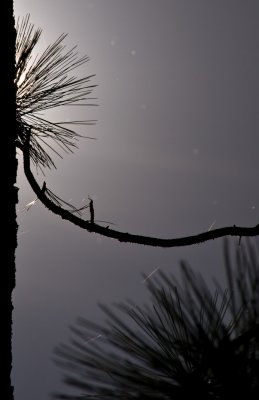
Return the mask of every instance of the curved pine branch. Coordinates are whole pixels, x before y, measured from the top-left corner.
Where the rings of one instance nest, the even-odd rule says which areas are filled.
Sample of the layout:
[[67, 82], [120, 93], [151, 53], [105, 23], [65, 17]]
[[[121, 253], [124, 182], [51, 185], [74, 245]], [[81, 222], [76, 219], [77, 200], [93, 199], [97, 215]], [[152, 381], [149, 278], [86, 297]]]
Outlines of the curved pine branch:
[[40, 201], [45, 205], [45, 207], [62, 218], [69, 221], [75, 225], [90, 232], [96, 233], [106, 237], [115, 239], [121, 242], [138, 244], [156, 247], [162, 247], [166, 248], [175, 247], [188, 246], [201, 243], [223, 237], [230, 236], [235, 236], [240, 238], [245, 237], [250, 237], [259, 236], [259, 224], [253, 227], [243, 227], [235, 226], [225, 227], [204, 232], [195, 235], [177, 238], [167, 239], [140, 235], [123, 232], [101, 226], [94, 222], [93, 213], [93, 203], [91, 203], [90, 212], [92, 208], [90, 221], [84, 220], [68, 210], [55, 203], [47, 197], [45, 187], [41, 188], [40, 187], [35, 179], [30, 167], [30, 146], [28, 143], [23, 146], [19, 146], [23, 153], [24, 167], [24, 172], [31, 187]]

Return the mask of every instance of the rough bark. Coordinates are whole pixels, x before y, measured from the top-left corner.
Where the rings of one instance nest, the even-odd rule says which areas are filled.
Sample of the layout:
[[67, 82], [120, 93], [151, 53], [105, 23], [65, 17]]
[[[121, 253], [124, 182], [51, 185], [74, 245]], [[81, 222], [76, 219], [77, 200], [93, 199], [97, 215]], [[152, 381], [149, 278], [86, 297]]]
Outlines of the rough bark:
[[12, 0], [4, 0], [1, 4], [0, 8], [2, 17], [0, 26], [1, 48], [1, 72], [0, 76], [2, 124], [1, 125], [1, 131], [2, 155], [0, 159], [1, 181], [2, 190], [1, 197], [1, 204], [2, 240], [2, 257], [0, 277], [0, 311], [1, 315], [0, 326], [0, 379], [1, 395], [7, 400], [13, 400], [13, 388], [11, 382], [12, 356], [12, 313], [13, 309], [12, 298], [12, 293], [15, 286], [15, 252], [17, 245], [17, 235], [16, 206], [18, 199], [18, 190], [16, 186], [17, 165], [15, 139], [16, 139], [16, 92], [14, 83], [15, 71], [15, 24]]

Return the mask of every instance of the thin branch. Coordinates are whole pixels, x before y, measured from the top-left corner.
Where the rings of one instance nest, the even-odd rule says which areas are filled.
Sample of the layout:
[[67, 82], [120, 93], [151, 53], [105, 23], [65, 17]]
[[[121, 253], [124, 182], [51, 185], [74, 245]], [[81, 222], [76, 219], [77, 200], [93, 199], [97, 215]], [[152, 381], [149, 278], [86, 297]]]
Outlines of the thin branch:
[[38, 198], [48, 209], [62, 218], [71, 222], [75, 225], [90, 232], [96, 233], [106, 237], [115, 239], [121, 242], [138, 244], [143, 245], [168, 248], [175, 247], [188, 246], [201, 243], [219, 238], [228, 236], [245, 237], [250, 237], [259, 236], [259, 224], [253, 227], [241, 227], [235, 226], [225, 227], [208, 231], [195, 235], [177, 238], [167, 239], [132, 234], [111, 229], [99, 225], [94, 222], [94, 214], [93, 205], [90, 201], [90, 211], [92, 204], [92, 209], [90, 221], [82, 219], [65, 209], [48, 198], [35, 179], [30, 167], [30, 145], [26, 142], [23, 146], [19, 145], [20, 149], [23, 151], [24, 171], [28, 181]]

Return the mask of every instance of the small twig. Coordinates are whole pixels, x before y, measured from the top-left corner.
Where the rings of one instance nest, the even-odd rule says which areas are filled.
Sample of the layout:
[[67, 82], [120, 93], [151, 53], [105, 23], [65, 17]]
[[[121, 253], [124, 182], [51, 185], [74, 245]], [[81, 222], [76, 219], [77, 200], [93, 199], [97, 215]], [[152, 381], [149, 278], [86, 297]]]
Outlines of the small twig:
[[90, 201], [89, 203], [90, 215], [90, 220], [91, 224], [94, 224], [94, 211], [93, 200], [89, 197], [88, 197]]

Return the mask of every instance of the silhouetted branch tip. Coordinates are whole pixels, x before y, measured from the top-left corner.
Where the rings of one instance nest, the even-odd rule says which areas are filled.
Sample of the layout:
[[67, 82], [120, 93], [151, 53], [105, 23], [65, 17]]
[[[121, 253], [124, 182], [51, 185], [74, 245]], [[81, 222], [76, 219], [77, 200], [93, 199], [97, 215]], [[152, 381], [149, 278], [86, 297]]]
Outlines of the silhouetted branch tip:
[[[73, 130], [63, 126], [65, 122], [51, 122], [44, 117], [43, 112], [53, 108], [70, 105], [85, 106], [95, 85], [88, 84], [94, 75], [90, 75], [82, 78], [76, 78], [70, 73], [85, 64], [90, 59], [86, 56], [79, 58], [76, 51], [76, 47], [66, 51], [63, 42], [67, 35], [63, 34], [52, 44], [48, 46], [40, 56], [33, 56], [33, 52], [41, 37], [42, 29], [34, 29], [34, 25], [30, 23], [30, 16], [26, 15], [23, 19], [18, 18], [16, 26], [17, 31], [16, 50], [16, 82], [17, 92], [16, 97], [18, 132], [18, 141], [23, 145], [26, 139], [26, 134], [30, 129], [30, 156], [35, 165], [41, 168], [55, 166], [54, 162], [48, 153], [47, 149], [60, 156], [60, 150], [65, 152], [72, 151], [76, 146], [77, 140], [82, 136]], [[69, 125], [92, 125], [95, 121], [70, 121]]]

